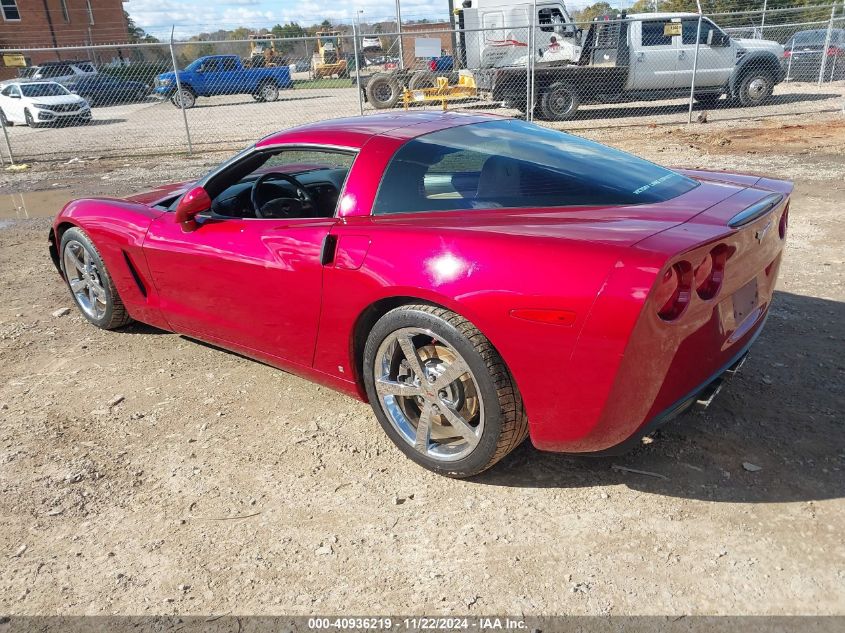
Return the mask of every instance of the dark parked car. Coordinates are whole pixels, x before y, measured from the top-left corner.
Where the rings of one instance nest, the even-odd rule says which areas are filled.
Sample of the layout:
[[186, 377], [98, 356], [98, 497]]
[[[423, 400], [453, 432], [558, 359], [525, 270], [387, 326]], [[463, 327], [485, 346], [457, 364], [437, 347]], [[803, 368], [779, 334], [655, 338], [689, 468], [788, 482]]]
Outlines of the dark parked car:
[[845, 78], [845, 29], [832, 29], [830, 39], [826, 46], [828, 29], [817, 29], [797, 32], [784, 46], [784, 62], [789, 78], [799, 80], [817, 80], [820, 74], [823, 60], [826, 60], [823, 80], [830, 81]]
[[98, 74], [83, 77], [65, 84], [69, 90], [83, 97], [92, 105], [107, 105], [144, 100], [151, 92], [149, 86], [141, 82], [124, 80], [104, 74]]

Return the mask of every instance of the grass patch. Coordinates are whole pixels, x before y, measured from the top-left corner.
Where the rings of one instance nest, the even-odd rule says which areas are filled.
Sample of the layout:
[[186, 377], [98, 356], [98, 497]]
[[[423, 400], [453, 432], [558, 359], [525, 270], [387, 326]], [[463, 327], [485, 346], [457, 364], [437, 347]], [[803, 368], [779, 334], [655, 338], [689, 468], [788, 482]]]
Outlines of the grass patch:
[[294, 80], [294, 89], [315, 89], [338, 88], [349, 88], [355, 85], [354, 79], [348, 77], [344, 78], [326, 78], [303, 80]]

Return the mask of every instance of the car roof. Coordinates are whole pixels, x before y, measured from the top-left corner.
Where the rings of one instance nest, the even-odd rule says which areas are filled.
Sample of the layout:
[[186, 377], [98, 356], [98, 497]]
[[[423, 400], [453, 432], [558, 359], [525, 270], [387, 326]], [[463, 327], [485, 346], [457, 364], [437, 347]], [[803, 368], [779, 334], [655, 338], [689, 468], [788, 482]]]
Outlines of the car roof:
[[28, 86], [37, 85], [62, 85], [57, 82], [53, 81], [45, 81], [41, 80], [33, 81], [8, 80], [2, 82], [2, 86], [14, 85], [18, 85], [20, 86], [24, 85]]
[[421, 135], [447, 128], [487, 121], [500, 120], [505, 117], [487, 114], [423, 111], [425, 112], [393, 112], [345, 118], [331, 119], [305, 125], [272, 134], [258, 141], [256, 147], [261, 148], [283, 143], [312, 143], [359, 149], [375, 136], [388, 136], [398, 141], [403, 142]]
[[691, 12], [660, 12], [656, 13], [646, 13], [628, 14], [626, 19], [635, 20], [661, 20], [673, 18], [698, 18], [698, 14]]

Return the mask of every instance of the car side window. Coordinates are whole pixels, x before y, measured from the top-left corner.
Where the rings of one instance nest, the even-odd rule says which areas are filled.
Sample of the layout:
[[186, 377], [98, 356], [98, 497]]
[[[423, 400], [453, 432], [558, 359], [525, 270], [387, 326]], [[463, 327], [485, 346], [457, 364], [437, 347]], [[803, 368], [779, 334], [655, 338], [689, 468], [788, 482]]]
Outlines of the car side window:
[[[696, 34], [698, 31], [698, 18], [688, 18], [682, 20], [682, 45], [696, 45]], [[701, 29], [699, 43], [706, 45], [707, 43], [710, 31], [714, 31], [714, 37], [723, 32], [718, 27], [707, 19], [703, 19], [701, 23]]]
[[667, 25], [672, 23], [666, 19], [659, 21], [642, 21], [642, 46], [646, 47], [655, 46], [672, 46], [672, 35], [665, 35]]
[[[254, 219], [332, 217], [335, 213], [339, 196], [355, 158], [356, 154], [346, 151], [313, 148], [309, 149], [285, 149], [270, 153], [262, 152], [250, 154], [217, 176], [210, 178], [205, 186], [213, 200], [212, 211], [216, 216], [246, 219]], [[302, 197], [292, 183], [284, 178], [273, 175], [294, 176], [310, 195], [311, 201], [304, 205], [290, 205], [288, 200]], [[257, 201], [262, 213], [257, 215], [255, 206]], [[262, 182], [254, 192], [255, 184], [263, 176]], [[286, 209], [284, 215], [279, 215], [279, 209]]]
[[232, 58], [226, 58], [222, 60], [222, 66], [221, 71], [232, 71], [237, 70], [237, 66], [236, 61]]
[[7, 97], [11, 96], [14, 86], [9, 85], [0, 92], [0, 94]]
[[203, 62], [203, 63], [200, 69], [203, 72], [216, 72], [218, 69], [218, 65], [219, 59], [210, 59]]

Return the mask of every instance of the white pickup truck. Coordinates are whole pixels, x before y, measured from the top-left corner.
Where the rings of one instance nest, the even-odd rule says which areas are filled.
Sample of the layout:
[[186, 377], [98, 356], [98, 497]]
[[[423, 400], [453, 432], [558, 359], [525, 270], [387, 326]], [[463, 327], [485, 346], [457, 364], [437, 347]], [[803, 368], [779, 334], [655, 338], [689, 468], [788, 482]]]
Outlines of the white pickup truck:
[[[688, 95], [691, 90], [699, 15], [692, 13], [656, 13], [623, 15], [611, 19], [593, 22], [578, 40], [580, 48], [575, 62], [562, 61], [554, 46], [540, 46], [535, 51], [535, 110], [538, 116], [550, 120], [565, 120], [573, 117], [581, 103], [604, 103], [664, 99]], [[774, 41], [733, 39], [706, 16], [702, 21], [695, 81], [695, 99], [704, 104], [712, 104], [724, 94], [745, 106], [759, 105], [771, 96], [774, 86], [783, 80], [783, 47]], [[527, 54], [523, 45], [521, 53], [515, 46], [513, 56], [501, 55], [487, 67], [474, 70], [476, 84], [481, 92], [493, 100], [506, 102], [524, 111], [526, 107], [526, 78]], [[569, 36], [570, 24], [559, 25], [562, 37]]]

